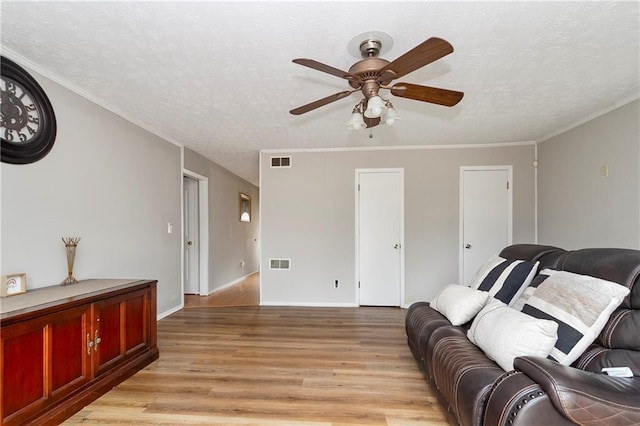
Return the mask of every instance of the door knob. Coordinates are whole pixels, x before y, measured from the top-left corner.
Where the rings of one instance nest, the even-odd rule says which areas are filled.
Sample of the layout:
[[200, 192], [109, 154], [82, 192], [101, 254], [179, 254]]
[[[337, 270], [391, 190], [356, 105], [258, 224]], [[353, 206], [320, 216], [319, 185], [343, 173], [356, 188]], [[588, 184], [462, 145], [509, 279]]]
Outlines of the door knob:
[[470, 244], [466, 244], [465, 247], [465, 249], [469, 249], [473, 246]]
[[192, 246], [193, 245], [193, 241], [189, 241], [188, 240], [187, 245]]
[[400, 244], [395, 244], [394, 247], [394, 249], [399, 249], [400, 248]]

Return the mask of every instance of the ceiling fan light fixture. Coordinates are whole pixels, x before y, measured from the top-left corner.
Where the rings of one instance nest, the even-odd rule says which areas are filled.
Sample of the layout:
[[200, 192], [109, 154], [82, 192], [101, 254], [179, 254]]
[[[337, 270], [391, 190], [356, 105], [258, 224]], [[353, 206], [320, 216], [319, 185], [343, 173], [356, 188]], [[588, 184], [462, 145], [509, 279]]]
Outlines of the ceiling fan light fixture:
[[393, 106], [390, 102], [387, 102], [385, 106], [386, 106], [386, 113], [384, 117], [384, 124], [389, 125], [393, 125], [395, 121], [399, 119], [397, 112]]
[[385, 107], [385, 102], [379, 95], [375, 95], [367, 100], [367, 107], [363, 115], [368, 118], [377, 118], [381, 116], [386, 108]]
[[373, 128], [378, 125], [393, 125], [399, 118], [396, 110], [389, 101], [380, 97], [379, 89], [389, 90], [393, 96], [449, 107], [457, 105], [464, 96], [463, 92], [403, 82], [390, 83], [453, 52], [453, 46], [447, 41], [437, 37], [432, 37], [390, 62], [380, 56], [393, 44], [393, 40], [387, 34], [379, 32], [367, 32], [356, 36], [349, 44], [349, 52], [355, 56], [364, 58], [354, 64], [346, 71], [307, 58], [296, 58], [293, 62], [346, 80], [352, 89], [336, 93], [289, 111], [292, 115], [300, 115], [348, 96], [352, 93], [360, 91], [363, 97], [353, 110], [352, 115], [347, 125], [349, 129]]
[[362, 129], [366, 127], [366, 123], [364, 121], [363, 116], [358, 104], [354, 109], [352, 113], [351, 117], [347, 125], [348, 129], [353, 130], [357, 130]]

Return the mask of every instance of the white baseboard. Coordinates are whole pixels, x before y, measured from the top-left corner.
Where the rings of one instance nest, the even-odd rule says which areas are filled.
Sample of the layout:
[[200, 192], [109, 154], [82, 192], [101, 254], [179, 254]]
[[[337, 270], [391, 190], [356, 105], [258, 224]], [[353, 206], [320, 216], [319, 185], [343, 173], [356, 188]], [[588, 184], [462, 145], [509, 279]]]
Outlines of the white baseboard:
[[245, 280], [252, 275], [260, 271], [256, 270], [234, 280], [214, 289], [210, 291], [208, 295], [210, 295], [235, 285]]
[[259, 306], [279, 306], [302, 307], [358, 307], [358, 305], [354, 303], [324, 303], [302, 302], [269, 302], [261, 301]]
[[158, 321], [184, 308], [184, 304], [181, 304], [164, 312], [157, 315], [157, 319]]

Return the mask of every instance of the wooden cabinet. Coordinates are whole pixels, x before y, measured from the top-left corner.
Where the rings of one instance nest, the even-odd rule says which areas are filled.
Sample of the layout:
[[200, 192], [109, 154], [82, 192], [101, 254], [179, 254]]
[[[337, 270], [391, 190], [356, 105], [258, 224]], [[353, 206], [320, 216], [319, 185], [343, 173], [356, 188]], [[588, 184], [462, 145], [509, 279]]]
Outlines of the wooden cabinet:
[[[138, 281], [121, 283], [121, 279], [113, 286], [4, 313], [0, 317], [0, 417], [3, 425], [24, 424], [57, 424], [142, 368], [158, 358], [156, 318], [156, 281]], [[100, 287], [100, 280], [90, 280], [89, 289]], [[48, 298], [56, 298], [56, 288], [42, 290], [52, 293]], [[81, 291], [82, 281], [76, 290]]]

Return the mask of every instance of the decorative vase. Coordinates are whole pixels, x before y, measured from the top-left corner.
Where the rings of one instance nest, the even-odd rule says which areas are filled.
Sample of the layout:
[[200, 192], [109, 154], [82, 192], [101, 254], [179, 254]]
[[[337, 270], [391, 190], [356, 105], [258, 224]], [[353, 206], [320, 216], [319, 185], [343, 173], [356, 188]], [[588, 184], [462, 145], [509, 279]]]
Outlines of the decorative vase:
[[61, 284], [62, 286], [78, 283], [78, 281], [73, 275], [73, 270], [74, 262], [76, 251], [77, 246], [81, 238], [79, 237], [63, 237], [62, 240], [65, 244], [67, 258], [68, 268], [68, 276], [63, 280]]

